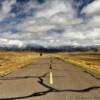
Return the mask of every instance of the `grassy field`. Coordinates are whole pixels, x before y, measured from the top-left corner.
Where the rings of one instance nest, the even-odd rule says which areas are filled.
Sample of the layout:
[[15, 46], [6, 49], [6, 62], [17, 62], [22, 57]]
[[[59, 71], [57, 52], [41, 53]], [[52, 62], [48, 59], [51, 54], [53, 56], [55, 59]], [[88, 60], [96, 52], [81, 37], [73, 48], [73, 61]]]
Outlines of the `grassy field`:
[[93, 74], [96, 75], [100, 75], [100, 53], [61, 53], [63, 54], [59, 54], [55, 56], [57, 57], [64, 60], [65, 61], [69, 62], [78, 66]]
[[[21, 68], [28, 65], [29, 64], [30, 64], [34, 61], [39, 59], [40, 57], [39, 53], [29, 52], [0, 52], [0, 76], [3, 76], [8, 74], [16, 70], [16, 69]], [[55, 58], [55, 56], [65, 61], [69, 62], [78, 66], [86, 70], [87, 71], [97, 75], [100, 75], [100, 53], [57, 53], [59, 54], [55, 54], [51, 55], [50, 53], [49, 57], [54, 56]], [[45, 57], [44, 55], [43, 57]]]
[[13, 71], [14, 71], [19, 68], [23, 67], [33, 62], [33, 60], [35, 60], [39, 58], [40, 57], [39, 53], [25, 52], [0, 52], [0, 76], [3, 76], [8, 74], [12, 72]]

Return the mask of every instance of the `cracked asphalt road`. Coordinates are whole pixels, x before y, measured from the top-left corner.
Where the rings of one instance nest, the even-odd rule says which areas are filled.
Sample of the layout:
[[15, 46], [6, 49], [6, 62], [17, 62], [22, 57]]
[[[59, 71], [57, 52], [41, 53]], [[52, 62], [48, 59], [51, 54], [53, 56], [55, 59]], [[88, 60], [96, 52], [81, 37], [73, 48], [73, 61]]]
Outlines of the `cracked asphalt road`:
[[[0, 100], [100, 100], [100, 79], [95, 77], [91, 75], [85, 71], [71, 64], [65, 62], [59, 59], [46, 57], [48, 58], [44, 58], [37, 60], [39, 61], [33, 61], [33, 63], [21, 69], [19, 69], [16, 71], [4, 77], [0, 77]], [[49, 84], [49, 70], [51, 64], [53, 74], [54, 84], [52, 85]]]

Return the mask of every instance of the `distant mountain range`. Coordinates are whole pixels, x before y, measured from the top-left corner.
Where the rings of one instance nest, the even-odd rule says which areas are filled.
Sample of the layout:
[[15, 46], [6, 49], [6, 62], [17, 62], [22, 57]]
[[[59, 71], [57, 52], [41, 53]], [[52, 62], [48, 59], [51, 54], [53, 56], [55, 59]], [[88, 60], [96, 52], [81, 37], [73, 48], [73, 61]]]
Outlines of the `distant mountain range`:
[[65, 51], [72, 52], [77, 51], [81, 52], [92, 51], [96, 52], [100, 51], [100, 46], [99, 45], [97, 46], [62, 46], [56, 47], [58, 46], [52, 47], [44, 47], [40, 45], [28, 45], [24, 47], [19, 48], [21, 47], [15, 46], [9, 46], [11, 47], [4, 46], [0, 46], [0, 51], [29, 51], [42, 52], [53, 52], [51, 53], [56, 52], [67, 52]]

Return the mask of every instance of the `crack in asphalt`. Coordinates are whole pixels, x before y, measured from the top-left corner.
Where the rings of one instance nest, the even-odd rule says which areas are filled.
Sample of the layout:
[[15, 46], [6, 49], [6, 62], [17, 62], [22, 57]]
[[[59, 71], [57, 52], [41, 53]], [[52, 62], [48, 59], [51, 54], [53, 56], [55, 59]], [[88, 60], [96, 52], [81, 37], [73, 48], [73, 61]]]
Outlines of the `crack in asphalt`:
[[[42, 77], [40, 76], [25, 76], [21, 77], [12, 77], [0, 78], [0, 80], [16, 80], [25, 79], [29, 79], [30, 78], [31, 79], [36, 78], [37, 80], [38, 77]], [[67, 77], [65, 76], [57, 76], [59, 75], [55, 76], [57, 75], [53, 76], [54, 77]], [[0, 82], [0, 84], [1, 84], [1, 83]]]
[[89, 75], [98, 80], [100, 80], [100, 78], [92, 74], [85, 70], [84, 72]]
[[[74, 89], [76, 90], [72, 89], [66, 89], [62, 90], [51, 87], [53, 86], [48, 85], [44, 82], [44, 78], [48, 76], [47, 75], [50, 73], [48, 72], [46, 73], [41, 76], [33, 76], [27, 77], [29, 76], [21, 77], [22, 78], [38, 78], [38, 81], [37, 82], [42, 86], [46, 88], [48, 90], [33, 93], [29, 95], [25, 96], [18, 97], [4, 98], [0, 98], [0, 100], [13, 100], [18, 99], [22, 99], [26, 98], [24, 99], [38, 96], [40, 96], [47, 95], [45, 94], [56, 92], [54, 93], [65, 92], [83, 92], [81, 93], [86, 92], [90, 92], [92, 90], [96, 90], [100, 88], [100, 86], [93, 86], [82, 89], [76, 89], [78, 90]], [[99, 79], [89, 73], [85, 71], [82, 71], [88, 74], [97, 79]], [[19, 79], [21, 78], [18, 77], [14, 77]], [[49, 61], [52, 62], [52, 60]]]
[[42, 96], [52, 92], [58, 93], [59, 92], [90, 92], [91, 90], [95, 90], [100, 88], [100, 86], [96, 86], [90, 87], [84, 89], [76, 90], [70, 89], [66, 89], [62, 90], [53, 88], [53, 87], [48, 85], [44, 83], [44, 79], [42, 78], [44, 78], [49, 74], [47, 73], [46, 73], [40, 77], [37, 78], [39, 79], [38, 83], [44, 87], [48, 89], [47, 90], [38, 92], [36, 92], [27, 96], [18, 97], [6, 98], [0, 98], [0, 100], [10, 100], [21, 99], [34, 97], [38, 96]]

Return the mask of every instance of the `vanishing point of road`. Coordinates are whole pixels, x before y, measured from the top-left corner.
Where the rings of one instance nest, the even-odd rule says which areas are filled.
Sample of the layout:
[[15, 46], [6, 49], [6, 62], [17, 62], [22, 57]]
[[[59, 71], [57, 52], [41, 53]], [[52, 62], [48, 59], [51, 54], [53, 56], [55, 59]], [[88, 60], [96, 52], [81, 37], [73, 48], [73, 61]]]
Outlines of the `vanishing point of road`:
[[[76, 66], [69, 63], [53, 57], [48, 57], [46, 58], [38, 59], [37, 61], [33, 61], [33, 63], [18, 70], [4, 77], [0, 77], [0, 100], [100, 100], [100, 78], [98, 78], [88, 73], [82, 69]], [[52, 78], [53, 84], [50, 84], [50, 71], [51, 71], [53, 76]]]

